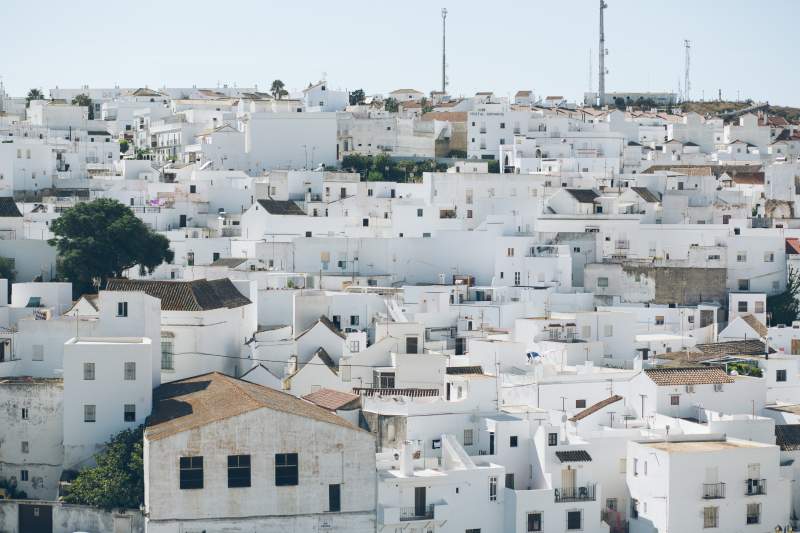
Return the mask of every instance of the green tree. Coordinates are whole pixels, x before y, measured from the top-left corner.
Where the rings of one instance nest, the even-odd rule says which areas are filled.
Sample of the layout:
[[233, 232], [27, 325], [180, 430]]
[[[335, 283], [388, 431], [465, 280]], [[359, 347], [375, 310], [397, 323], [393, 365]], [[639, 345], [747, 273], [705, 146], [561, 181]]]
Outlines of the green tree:
[[127, 153], [127, 152], [129, 148], [129, 144], [126, 140], [122, 139], [124, 140], [120, 140], [119, 145], [120, 149], [120, 153], [123, 154]]
[[397, 112], [399, 108], [399, 105], [396, 99], [392, 97], [388, 97], [384, 102], [384, 109], [389, 112]]
[[125, 430], [115, 435], [107, 442], [103, 451], [95, 455], [96, 466], [81, 470], [72, 482], [64, 499], [67, 503], [89, 505], [103, 508], [109, 510], [114, 508], [137, 509], [144, 501], [143, 442], [143, 425], [137, 428]]
[[283, 97], [288, 95], [288, 91], [285, 90], [285, 84], [281, 80], [277, 79], [272, 82], [270, 91], [273, 97], [279, 100]]
[[427, 98], [423, 97], [420, 101], [421, 107], [421, 113], [423, 114], [428, 113], [433, 111], [433, 106], [429, 100]]
[[126, 270], [138, 265], [150, 272], [164, 261], [170, 262], [175, 255], [169, 248], [169, 240], [164, 236], [152, 231], [126, 206], [115, 200], [102, 198], [91, 202], [81, 203], [67, 210], [51, 224], [51, 229], [56, 236], [48, 242], [57, 248], [59, 273], [61, 277], [73, 283], [73, 289], [78, 295], [82, 292], [92, 292], [103, 286], [108, 279], [122, 277]]
[[79, 94], [72, 99], [72, 105], [84, 107], [88, 107], [88, 118], [93, 121], [94, 117], [94, 107], [91, 98], [86, 94]]
[[781, 293], [767, 297], [767, 309], [771, 316], [770, 324], [780, 324], [791, 325], [793, 321], [797, 320], [800, 313], [800, 303], [798, 303], [798, 297], [800, 297], [800, 273], [789, 266], [786, 289]]
[[364, 103], [366, 97], [363, 89], [357, 89], [349, 93], [349, 105], [358, 105]]
[[38, 88], [33, 88], [29, 90], [26, 99], [26, 107], [29, 107], [32, 100], [41, 100], [45, 98], [42, 93]]

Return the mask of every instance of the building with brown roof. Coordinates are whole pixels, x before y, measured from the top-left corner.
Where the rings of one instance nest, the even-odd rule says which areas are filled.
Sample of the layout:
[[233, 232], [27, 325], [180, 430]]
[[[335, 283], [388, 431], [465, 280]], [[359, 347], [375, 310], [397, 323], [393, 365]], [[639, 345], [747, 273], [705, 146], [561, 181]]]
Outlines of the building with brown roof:
[[175, 531], [176, 523], [191, 530], [312, 531], [323, 521], [334, 531], [373, 532], [375, 527], [375, 458], [373, 437], [332, 412], [309, 401], [222, 374], [213, 372], [161, 385], [154, 393], [154, 411], [147, 424], [144, 437], [145, 505], [150, 531]]

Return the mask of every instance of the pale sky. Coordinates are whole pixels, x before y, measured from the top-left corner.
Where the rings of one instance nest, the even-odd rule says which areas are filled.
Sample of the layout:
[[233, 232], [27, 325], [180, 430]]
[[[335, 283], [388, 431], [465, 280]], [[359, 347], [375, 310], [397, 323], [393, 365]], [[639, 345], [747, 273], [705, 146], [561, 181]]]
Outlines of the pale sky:
[[[251, 0], [137, 0], [129, 3], [117, 0], [2, 0], [3, 48], [0, 58], [0, 75], [9, 93], [22, 96], [32, 87], [106, 87], [217, 86], [218, 82], [267, 89], [272, 80], [280, 77], [289, 89], [300, 89], [325, 74], [331, 87], [351, 90], [362, 87], [368, 94], [388, 92], [397, 88], [413, 88], [426, 92], [441, 87], [441, 7], [448, 7], [448, 53], [449, 93], [468, 96], [479, 90], [493, 90], [498, 96], [511, 95], [519, 89], [580, 100], [589, 86], [589, 54], [592, 49], [593, 87], [597, 85], [598, 0], [458, 0], [389, 2], [377, 0], [279, 2]], [[692, 98], [712, 99], [722, 88], [723, 98], [765, 100], [777, 105], [800, 105], [800, 63], [793, 43], [800, 20], [800, 3], [796, 0], [673, 0], [666, 2], [647, 0], [607, 0], [606, 21], [607, 91], [676, 91], [684, 71], [683, 39], [693, 41], [691, 63]]]

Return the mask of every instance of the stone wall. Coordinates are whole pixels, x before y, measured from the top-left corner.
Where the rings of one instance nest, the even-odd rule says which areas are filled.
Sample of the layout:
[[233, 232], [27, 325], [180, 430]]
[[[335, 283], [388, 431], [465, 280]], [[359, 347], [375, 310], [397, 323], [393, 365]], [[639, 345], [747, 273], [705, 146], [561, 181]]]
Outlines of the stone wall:
[[46, 512], [46, 508], [50, 507], [53, 518], [53, 533], [72, 533], [78, 531], [90, 533], [145, 533], [145, 520], [143, 515], [139, 510], [116, 511], [107, 511], [93, 507], [78, 505], [69, 505], [58, 502], [29, 500], [0, 500], [0, 530], [4, 533], [26, 533], [19, 530], [19, 505], [37, 505], [41, 512]]

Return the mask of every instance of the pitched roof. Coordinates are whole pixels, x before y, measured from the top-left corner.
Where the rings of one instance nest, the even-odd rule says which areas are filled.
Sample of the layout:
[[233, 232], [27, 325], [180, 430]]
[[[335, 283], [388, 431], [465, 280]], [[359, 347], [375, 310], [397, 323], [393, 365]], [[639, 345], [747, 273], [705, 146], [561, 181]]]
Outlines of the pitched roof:
[[[745, 340], [730, 341], [711, 343], [698, 344], [694, 347], [707, 356], [745, 355], [762, 355], [766, 353], [766, 347], [762, 341], [757, 339]], [[775, 353], [774, 349], [770, 348], [770, 353]]]
[[346, 339], [346, 335], [340, 330], [336, 326], [333, 322], [324, 315], [321, 315], [318, 321], [295, 337], [295, 341], [296, 340], [303, 336], [315, 327], [319, 322], [326, 327], [335, 334], [342, 338], [342, 339]]
[[715, 384], [728, 383], [734, 382], [733, 378], [727, 375], [723, 369], [716, 367], [679, 367], [675, 368], [664, 368], [646, 369], [644, 372], [655, 384], [661, 386], [684, 385]]
[[330, 411], [335, 411], [340, 409], [357, 407], [360, 403], [360, 396], [354, 394], [326, 388], [323, 388], [302, 397], [302, 398]]
[[623, 399], [621, 395], [614, 395], [606, 399], [596, 403], [581, 411], [568, 420], [575, 422], [581, 420], [602, 409], [607, 406], [617, 402]]
[[108, 281], [106, 290], [113, 291], [141, 291], [161, 300], [161, 311], [204, 311], [222, 308], [237, 308], [251, 303], [251, 301], [240, 293], [228, 278], [213, 280], [202, 279], [189, 281], [147, 280], [127, 279], [113, 279]]
[[347, 421], [314, 404], [280, 391], [238, 379], [216, 372], [212, 372], [193, 377], [163, 384], [154, 390], [154, 404], [152, 413], [147, 422], [145, 437], [151, 441], [161, 439], [259, 409], [265, 408], [353, 429], [357, 429]]
[[775, 425], [775, 430], [776, 442], [782, 451], [793, 451], [800, 450], [800, 424], [789, 424], [785, 425]]
[[449, 375], [475, 375], [473, 374], [483, 375], [483, 371], [482, 366], [478, 365], [473, 365], [471, 366], [454, 366], [446, 367], [446, 374]]
[[588, 462], [592, 461], [590, 454], [584, 450], [568, 450], [564, 451], [556, 451], [555, 453], [557, 457], [561, 463], [570, 462]]
[[0, 197], [0, 217], [21, 217], [23, 216], [18, 207], [16, 203], [12, 197]]
[[747, 314], [745, 315], [741, 315], [741, 317], [759, 336], [763, 338], [768, 335], [768, 328], [762, 323], [752, 314]]
[[140, 88], [138, 89], [137, 89], [131, 93], [134, 96], [152, 96], [154, 97], [159, 96], [163, 96], [162, 94], [152, 90], [148, 88]]
[[786, 238], [786, 245], [785, 250], [787, 254], [800, 254], [800, 239], [796, 238]]
[[571, 195], [580, 203], [592, 203], [600, 195], [592, 189], [575, 189], [567, 188], [566, 191]]
[[765, 172], [738, 172], [733, 174], [732, 178], [735, 183], [743, 184], [747, 184], [762, 185], [765, 183]]
[[245, 258], [234, 258], [220, 258], [213, 262], [210, 266], [217, 267], [224, 267], [235, 268], [248, 260]]
[[657, 203], [661, 201], [658, 194], [651, 191], [645, 187], [631, 187], [632, 190], [638, 194], [641, 198], [647, 202], [652, 203]]
[[258, 202], [268, 213], [275, 215], [307, 215], [294, 201], [284, 201], [269, 199], [258, 200]]

